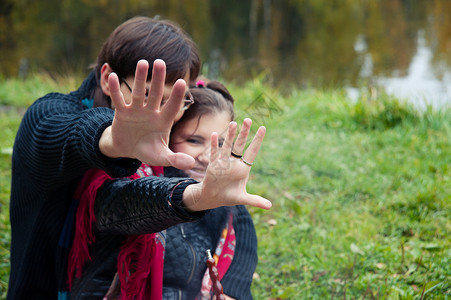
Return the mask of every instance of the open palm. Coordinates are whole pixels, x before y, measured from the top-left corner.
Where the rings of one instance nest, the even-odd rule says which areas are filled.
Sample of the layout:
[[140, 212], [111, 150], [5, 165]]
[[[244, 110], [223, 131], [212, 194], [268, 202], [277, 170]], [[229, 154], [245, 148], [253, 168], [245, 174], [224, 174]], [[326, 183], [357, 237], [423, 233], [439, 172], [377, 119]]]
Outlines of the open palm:
[[[210, 162], [203, 182], [198, 185], [187, 186], [188, 191], [184, 195], [185, 206], [189, 209], [195, 211], [215, 208], [220, 206], [249, 205], [265, 209], [269, 209], [272, 205], [270, 201], [260, 196], [247, 193], [246, 188], [251, 168], [250, 164], [255, 160], [265, 135], [266, 130], [264, 127], [260, 127], [248, 148], [244, 151], [251, 124], [251, 119], [245, 119], [243, 125], [237, 140], [233, 143], [236, 133], [237, 124], [233, 121], [229, 126], [228, 131], [222, 149], [218, 145], [218, 133], [212, 133], [211, 146]], [[242, 154], [242, 159], [231, 156], [232, 149], [234, 153]], [[185, 195], [188, 197], [185, 202]]]
[[173, 153], [168, 147], [170, 131], [176, 115], [180, 109], [185, 92], [186, 83], [181, 79], [174, 84], [171, 95], [166, 104], [160, 108], [164, 88], [166, 67], [162, 60], [155, 60], [153, 67], [153, 72], [148, 99], [145, 98], [146, 83], [149, 66], [147, 61], [141, 60], [137, 65], [131, 99], [130, 103], [126, 103], [122, 94], [118, 77], [114, 72], [110, 74], [108, 80], [112, 102], [115, 108], [115, 114], [111, 128], [111, 142], [118, 157], [126, 157], [135, 158], [150, 165], [171, 166], [181, 169], [188, 169], [193, 166], [194, 160], [191, 156], [181, 153]]

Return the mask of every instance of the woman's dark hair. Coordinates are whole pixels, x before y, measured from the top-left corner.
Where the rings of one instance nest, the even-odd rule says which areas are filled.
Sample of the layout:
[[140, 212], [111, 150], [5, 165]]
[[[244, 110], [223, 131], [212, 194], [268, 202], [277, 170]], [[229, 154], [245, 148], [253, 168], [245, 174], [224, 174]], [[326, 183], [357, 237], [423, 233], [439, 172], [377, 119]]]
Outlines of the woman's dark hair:
[[[141, 59], [146, 59], [150, 65], [150, 69], [148, 75], [148, 80], [151, 79], [153, 61], [160, 59], [164, 60], [166, 64], [166, 84], [174, 84], [178, 78], [184, 78], [189, 71], [190, 81], [194, 81], [200, 73], [200, 58], [196, 45], [190, 37], [179, 26], [172, 22], [167, 20], [160, 20], [156, 18], [142, 17], [134, 17], [123, 23], [116, 28], [106, 40], [98, 56], [95, 68], [97, 78], [100, 78], [100, 69], [104, 63], [108, 63], [112, 70], [117, 74], [119, 78], [125, 78], [129, 76], [134, 76], [137, 62]], [[110, 102], [109, 97], [104, 95], [103, 103], [106, 99], [109, 104]], [[95, 106], [111, 106], [99, 104]]]
[[205, 84], [199, 85], [189, 88], [195, 102], [184, 112], [184, 113], [180, 120], [172, 128], [171, 132], [175, 132], [179, 126], [183, 126], [183, 123], [192, 119], [196, 118], [199, 120], [204, 115], [215, 113], [219, 113], [225, 111], [229, 113], [231, 117], [231, 121], [235, 118], [233, 105], [234, 103], [234, 99], [225, 86], [217, 81], [209, 81]]

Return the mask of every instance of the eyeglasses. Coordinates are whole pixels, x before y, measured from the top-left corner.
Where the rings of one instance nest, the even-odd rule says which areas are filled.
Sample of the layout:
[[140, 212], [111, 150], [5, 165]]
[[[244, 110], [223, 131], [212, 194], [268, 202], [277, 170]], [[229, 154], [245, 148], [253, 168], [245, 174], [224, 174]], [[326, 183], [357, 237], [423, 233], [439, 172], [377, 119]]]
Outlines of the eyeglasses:
[[[195, 102], [193, 97], [190, 91], [189, 91], [185, 94], [184, 105], [182, 108], [182, 110], [186, 110]], [[125, 79], [121, 77], [120, 81], [124, 83], [131, 93], [132, 93], [132, 89]], [[146, 86], [146, 88], [145, 97], [147, 98], [149, 94], [149, 87]], [[161, 104], [162, 105], [167, 101], [165, 100], [163, 100]]]

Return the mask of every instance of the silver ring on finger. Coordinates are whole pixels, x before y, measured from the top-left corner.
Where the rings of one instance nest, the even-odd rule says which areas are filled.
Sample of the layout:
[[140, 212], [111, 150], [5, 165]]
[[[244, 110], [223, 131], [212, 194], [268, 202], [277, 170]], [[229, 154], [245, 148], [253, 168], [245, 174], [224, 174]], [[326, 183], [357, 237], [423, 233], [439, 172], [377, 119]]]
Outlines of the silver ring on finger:
[[241, 161], [244, 163], [249, 166], [253, 166], [254, 163], [252, 161], [252, 163], [247, 161], [242, 157], [241, 156]]

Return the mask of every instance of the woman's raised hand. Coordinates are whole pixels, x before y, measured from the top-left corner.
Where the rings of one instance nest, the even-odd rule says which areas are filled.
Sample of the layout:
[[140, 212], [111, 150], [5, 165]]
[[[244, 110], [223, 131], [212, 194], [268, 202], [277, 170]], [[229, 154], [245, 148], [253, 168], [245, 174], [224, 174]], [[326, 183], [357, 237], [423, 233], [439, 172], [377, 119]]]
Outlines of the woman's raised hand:
[[266, 130], [263, 126], [259, 128], [248, 148], [245, 150], [246, 141], [250, 131], [251, 123], [251, 119], [244, 119], [242, 128], [234, 144], [237, 128], [235, 121], [230, 123], [223, 146], [219, 149], [218, 140], [218, 133], [213, 133], [211, 139], [211, 145], [210, 162], [204, 179], [202, 183], [189, 185], [185, 190], [183, 196], [183, 200], [185, 207], [192, 211], [196, 211], [210, 209], [222, 206], [245, 205], [249, 205], [265, 209], [269, 209], [272, 205], [270, 201], [260, 196], [247, 193], [246, 188], [251, 167], [257, 155], [265, 135]]
[[186, 83], [180, 78], [174, 85], [170, 97], [165, 105], [160, 108], [165, 84], [166, 66], [164, 61], [158, 59], [154, 62], [148, 98], [145, 97], [147, 76], [150, 64], [145, 60], [140, 60], [137, 64], [131, 99], [128, 104], [121, 92], [119, 78], [115, 73], [111, 73], [108, 78], [111, 99], [115, 109], [115, 114], [112, 125], [105, 130], [99, 143], [102, 153], [112, 158], [123, 157], [135, 158], [150, 165], [161, 166], [173, 166], [180, 169], [190, 169], [194, 164], [194, 160], [191, 156], [181, 153], [173, 153], [168, 147], [170, 131], [177, 114], [180, 110], [185, 93]]

